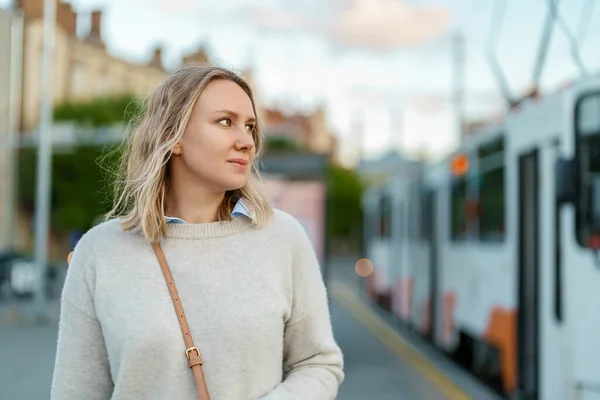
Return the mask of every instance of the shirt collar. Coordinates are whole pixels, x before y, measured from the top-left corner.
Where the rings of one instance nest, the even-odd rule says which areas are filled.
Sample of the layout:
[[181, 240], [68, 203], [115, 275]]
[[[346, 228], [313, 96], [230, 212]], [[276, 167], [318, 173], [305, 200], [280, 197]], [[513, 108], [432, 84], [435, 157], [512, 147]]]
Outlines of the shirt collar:
[[[245, 199], [239, 199], [236, 203], [232, 212], [232, 217], [245, 216], [250, 217], [248, 218], [254, 219], [254, 216], [250, 209], [244, 200]], [[166, 223], [170, 223], [187, 224], [183, 219], [175, 217], [166, 216]]]

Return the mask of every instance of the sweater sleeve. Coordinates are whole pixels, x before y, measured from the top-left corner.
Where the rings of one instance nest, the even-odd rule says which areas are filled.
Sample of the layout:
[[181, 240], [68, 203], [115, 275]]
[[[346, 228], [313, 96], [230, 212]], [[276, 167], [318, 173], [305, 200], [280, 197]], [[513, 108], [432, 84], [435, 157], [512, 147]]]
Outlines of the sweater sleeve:
[[261, 399], [265, 400], [331, 400], [337, 397], [338, 389], [344, 378], [343, 367], [343, 355], [333, 336], [325, 286], [315, 252], [303, 228], [298, 223], [297, 235], [290, 235], [297, 238], [293, 260], [293, 290], [292, 311], [284, 332], [284, 367], [285, 378], [283, 382]]
[[78, 243], [69, 266], [62, 293], [57, 348], [51, 391], [51, 399], [70, 400], [86, 399], [91, 400], [104, 400], [111, 398], [113, 387], [107, 353], [100, 323], [96, 317], [94, 302], [91, 287], [93, 287], [93, 274], [90, 270], [93, 253], [89, 248], [89, 243], [84, 243], [85, 237]]

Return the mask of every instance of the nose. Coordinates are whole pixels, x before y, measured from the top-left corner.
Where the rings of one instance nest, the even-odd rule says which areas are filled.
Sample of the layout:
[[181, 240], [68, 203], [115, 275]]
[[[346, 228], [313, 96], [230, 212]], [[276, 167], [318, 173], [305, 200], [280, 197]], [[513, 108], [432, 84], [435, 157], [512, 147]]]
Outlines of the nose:
[[253, 135], [249, 135], [246, 131], [242, 137], [238, 139], [235, 143], [235, 149], [239, 151], [243, 151], [247, 152], [252, 150], [255, 147]]

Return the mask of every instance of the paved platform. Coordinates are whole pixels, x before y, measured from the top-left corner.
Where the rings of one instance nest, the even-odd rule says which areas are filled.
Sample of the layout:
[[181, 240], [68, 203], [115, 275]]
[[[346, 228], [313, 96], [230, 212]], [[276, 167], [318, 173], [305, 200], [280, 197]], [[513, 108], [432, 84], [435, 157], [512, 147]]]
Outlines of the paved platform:
[[499, 400], [503, 398], [469, 374], [425, 341], [413, 335], [402, 335], [390, 315], [380, 310], [363, 297], [365, 281], [354, 272], [356, 258], [338, 259], [329, 261], [326, 277], [329, 283], [333, 323], [337, 339], [346, 355], [346, 380], [341, 387], [339, 400], [368, 399], [379, 400], [396, 399], [403, 400], [438, 399], [461, 400]]
[[[463, 400], [469, 399], [484, 400], [495, 400], [500, 399], [446, 359], [409, 338], [402, 337], [381, 314], [358, 294], [359, 280], [354, 279], [344, 264], [338, 264], [338, 273], [333, 274], [330, 287], [331, 307], [335, 336], [344, 353], [346, 378], [340, 389], [338, 400], [392, 400], [436, 400], [440, 399]], [[4, 400], [36, 400], [49, 398], [49, 389], [51, 381], [57, 334], [58, 303], [52, 303], [49, 308], [51, 319], [43, 324], [34, 323], [28, 316], [28, 307], [24, 308], [25, 318], [14, 317], [15, 312], [0, 303], [0, 397]]]
[[[345, 357], [345, 369], [346, 377], [340, 389], [338, 399], [344, 400], [373, 399], [420, 399], [435, 400], [448, 398], [442, 391], [427, 381], [426, 377], [413, 368], [408, 361], [398, 355], [392, 348], [392, 343], [386, 343], [378, 338], [379, 328], [370, 315], [350, 299], [346, 298], [341, 301], [332, 301], [332, 318], [336, 337]], [[343, 289], [337, 288], [332, 295], [337, 299], [347, 295], [342, 293]], [[367, 322], [368, 326], [362, 323], [355, 315]]]
[[500, 400], [499, 396], [484, 386], [443, 356], [415, 341], [401, 336], [395, 328], [347, 285], [336, 282], [331, 284], [332, 312], [332, 319], [337, 340], [345, 355], [346, 365], [346, 378], [340, 389], [339, 399], [344, 400], [373, 399], [380, 400], [436, 400], [440, 399], [457, 400]]

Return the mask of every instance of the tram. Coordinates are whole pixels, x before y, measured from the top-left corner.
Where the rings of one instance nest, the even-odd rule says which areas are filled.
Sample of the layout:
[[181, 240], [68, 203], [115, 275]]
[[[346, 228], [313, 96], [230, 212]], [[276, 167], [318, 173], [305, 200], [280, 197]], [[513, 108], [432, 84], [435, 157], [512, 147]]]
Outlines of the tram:
[[432, 165], [424, 165], [411, 176], [394, 177], [366, 192], [364, 198], [366, 256], [373, 261], [375, 268], [365, 287], [368, 297], [475, 375], [508, 398], [554, 400], [600, 398], [600, 262], [596, 253], [600, 247], [600, 78], [589, 78], [542, 97], [529, 98], [510, 110], [500, 122], [484, 127], [468, 137], [454, 154]]

